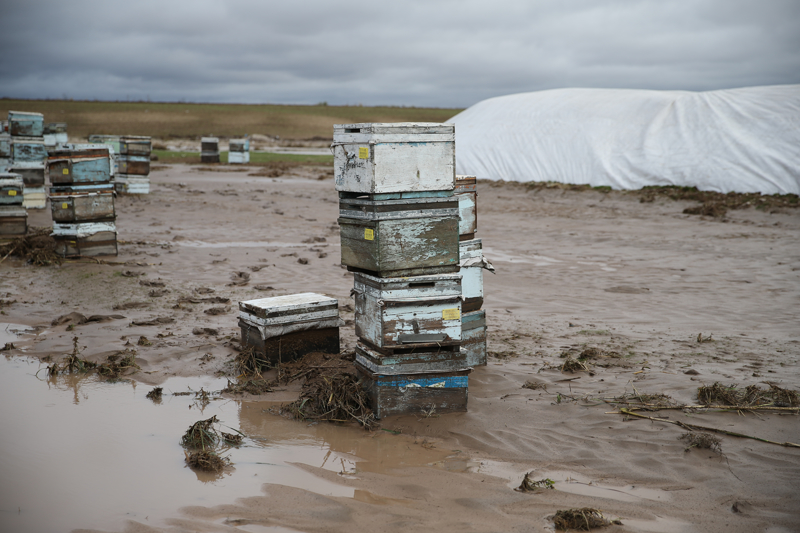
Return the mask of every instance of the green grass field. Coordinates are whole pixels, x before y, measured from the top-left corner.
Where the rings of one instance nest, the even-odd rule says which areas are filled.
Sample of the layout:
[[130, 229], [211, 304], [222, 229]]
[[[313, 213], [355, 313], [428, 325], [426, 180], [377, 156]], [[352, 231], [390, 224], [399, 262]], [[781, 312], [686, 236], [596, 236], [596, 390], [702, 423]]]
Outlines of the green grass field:
[[197, 139], [202, 136], [210, 135], [227, 138], [255, 134], [278, 136], [285, 139], [332, 139], [332, 125], [338, 123], [416, 121], [418, 122], [442, 122], [459, 113], [462, 109], [392, 107], [269, 105], [205, 104], [171, 103], [0, 99], [0, 116], [4, 119], [9, 110], [39, 112], [44, 114], [45, 122], [67, 122], [69, 137], [84, 138], [91, 134], [111, 134], [148, 135], [158, 139], [181, 138]]
[[[312, 166], [333, 166], [333, 156], [319, 155], [278, 154], [272, 153], [250, 152], [250, 164], [257, 166], [272, 166], [276, 164], [283, 164], [291, 166], [307, 165]], [[153, 152], [158, 158], [158, 163], [173, 163], [196, 164], [201, 164], [199, 152], [185, 152], [161, 150], [154, 150]], [[228, 152], [220, 152], [220, 159], [221, 163], [227, 163], [228, 159]]]

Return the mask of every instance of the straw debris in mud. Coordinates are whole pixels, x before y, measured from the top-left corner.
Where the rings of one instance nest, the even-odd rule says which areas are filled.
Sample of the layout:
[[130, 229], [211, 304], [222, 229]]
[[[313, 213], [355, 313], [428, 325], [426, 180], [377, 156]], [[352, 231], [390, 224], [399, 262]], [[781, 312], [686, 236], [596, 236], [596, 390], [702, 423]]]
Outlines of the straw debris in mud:
[[80, 357], [80, 348], [78, 344], [79, 340], [76, 335], [73, 339], [73, 349], [71, 353], [62, 359], [61, 363], [56, 362], [46, 368], [48, 376], [56, 376], [63, 373], [85, 373], [94, 369], [98, 364], [84, 359]]
[[236, 368], [240, 375], [249, 376], [260, 377], [262, 372], [270, 369], [274, 366], [272, 362], [267, 359], [264, 355], [256, 352], [252, 346], [242, 347], [240, 352], [236, 355], [235, 360]]
[[252, 395], [260, 395], [269, 393], [274, 391], [273, 386], [273, 382], [265, 380], [263, 377], [255, 377], [251, 378], [239, 379], [235, 381], [228, 380], [227, 385], [221, 392], [232, 394], [239, 394], [248, 393]]
[[224, 470], [225, 467], [231, 464], [230, 458], [225, 457], [221, 457], [212, 451], [205, 450], [191, 452], [185, 451], [185, 461], [188, 466], [206, 471], [218, 473]]
[[238, 446], [242, 444], [243, 440], [243, 436], [240, 434], [232, 434], [224, 432], [220, 432], [223, 441], [227, 444], [233, 446]]
[[688, 452], [691, 448], [709, 449], [717, 453], [722, 453], [721, 448], [721, 440], [709, 433], [697, 433], [687, 432], [680, 437], [680, 439], [686, 442], [687, 446], [684, 450]]
[[715, 405], [745, 408], [749, 407], [773, 405], [777, 407], [800, 407], [800, 397], [796, 391], [782, 388], [769, 383], [769, 389], [763, 389], [756, 385], [751, 385], [741, 389], [734, 385], [725, 386], [716, 381], [713, 385], [698, 387], [697, 399], [700, 403], [707, 406]]
[[106, 362], [97, 366], [97, 370], [100, 375], [108, 378], [115, 379], [128, 370], [132, 369], [139, 370], [139, 366], [135, 361], [136, 352], [132, 350], [126, 350], [115, 354], [109, 355]]
[[48, 266], [56, 264], [59, 265], [63, 262], [63, 258], [55, 253], [55, 240], [50, 236], [51, 228], [47, 227], [42, 227], [38, 228], [29, 228], [28, 234], [24, 236], [18, 237], [7, 243], [0, 246], [0, 262], [11, 255], [25, 259], [31, 264], [38, 266]]
[[156, 403], [158, 403], [162, 400], [163, 388], [161, 387], [155, 387], [147, 393], [145, 397]]
[[514, 489], [515, 491], [522, 492], [535, 492], [546, 489], [555, 489], [555, 482], [549, 478], [545, 478], [537, 480], [534, 480], [532, 476], [533, 472], [527, 472], [525, 475], [520, 486]]
[[219, 441], [219, 435], [217, 431], [213, 426], [218, 420], [215, 415], [210, 418], [205, 420], [201, 420], [195, 423], [186, 431], [181, 440], [181, 445], [189, 449], [201, 450], [205, 451], [208, 448], [213, 449]]
[[561, 372], [568, 372], [573, 373], [577, 371], [584, 371], [589, 372], [590, 370], [588, 366], [584, 361], [578, 360], [568, 356], [564, 362], [561, 367]]
[[621, 521], [617, 520], [610, 520], [605, 517], [600, 510], [592, 508], [582, 508], [580, 509], [574, 509], [560, 510], [555, 513], [554, 520], [555, 529], [560, 531], [571, 530], [588, 531], [592, 529], [610, 526], [611, 525], [622, 525]]

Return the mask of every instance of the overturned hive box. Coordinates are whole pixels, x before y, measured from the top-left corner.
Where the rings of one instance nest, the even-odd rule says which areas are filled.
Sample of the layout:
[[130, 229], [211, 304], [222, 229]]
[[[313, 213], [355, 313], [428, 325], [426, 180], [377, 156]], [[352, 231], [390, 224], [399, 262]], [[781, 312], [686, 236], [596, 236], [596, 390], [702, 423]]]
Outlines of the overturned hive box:
[[51, 208], [53, 222], [64, 223], [100, 221], [112, 222], [116, 219], [113, 186], [109, 183], [89, 185], [60, 186], [50, 188]]
[[72, 147], [53, 150], [47, 160], [49, 177], [52, 185], [94, 184], [107, 183], [111, 180], [111, 149], [106, 146], [98, 145], [94, 148], [86, 148]]
[[458, 272], [458, 203], [456, 198], [450, 196], [408, 199], [386, 200], [374, 200], [366, 198], [340, 198], [339, 220], [341, 240], [341, 262], [352, 271], [364, 272], [383, 277], [412, 276], [452, 272]]
[[44, 132], [44, 121], [42, 113], [13, 111], [8, 111], [8, 132], [13, 136], [42, 137]]
[[115, 222], [96, 222], [62, 223], [54, 222], [52, 236], [55, 242], [55, 253], [65, 257], [111, 255], [117, 255], [117, 236]]
[[219, 143], [219, 139], [215, 137], [203, 137], [201, 140], [201, 162], [206, 163], [220, 163]]
[[454, 193], [458, 200], [459, 204], [459, 232], [460, 240], [468, 240], [473, 239], [477, 229], [477, 180], [475, 176], [471, 176], [457, 175]]
[[437, 371], [396, 373], [388, 372], [384, 368], [373, 372], [356, 359], [355, 365], [361, 378], [362, 387], [367, 391], [376, 418], [384, 418], [391, 415], [413, 414], [420, 413], [427, 414], [466, 411], [468, 399], [468, 376], [472, 369], [468, 368], [446, 372]]
[[457, 349], [461, 339], [461, 275], [457, 273], [400, 278], [381, 278], [357, 272], [354, 277], [355, 319], [355, 331], [360, 340], [373, 349], [386, 354], [393, 354], [422, 349]]
[[372, 194], [453, 190], [455, 179], [455, 140], [454, 125], [435, 123], [365, 123], [334, 125], [334, 169], [336, 191]]
[[22, 205], [0, 205], [0, 241], [7, 240], [16, 237], [25, 235], [27, 232], [27, 211]]
[[12, 137], [10, 144], [11, 159], [14, 163], [23, 162], [42, 162], [47, 160], [48, 154], [43, 138], [31, 137]]
[[296, 360], [308, 353], [317, 352], [339, 354], [339, 333], [340, 321], [337, 300], [320, 294], [310, 293], [289, 295], [239, 302], [239, 325], [241, 329], [241, 343], [243, 347], [249, 347], [269, 361], [275, 364]]
[[487, 331], [485, 312], [484, 310], [480, 310], [462, 314], [462, 335], [461, 350], [465, 357], [465, 364], [470, 367], [481, 366], [487, 365], [487, 353], [486, 349]]
[[13, 173], [0, 173], [0, 205], [11, 206], [22, 206], [23, 202], [24, 182], [21, 175]]

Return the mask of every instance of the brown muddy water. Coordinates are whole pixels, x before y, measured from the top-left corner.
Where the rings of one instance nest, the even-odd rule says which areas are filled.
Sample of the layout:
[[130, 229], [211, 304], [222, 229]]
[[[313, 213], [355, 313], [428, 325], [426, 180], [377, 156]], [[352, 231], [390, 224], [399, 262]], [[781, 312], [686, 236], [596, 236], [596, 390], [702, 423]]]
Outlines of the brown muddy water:
[[[77, 528], [122, 530], [126, 520], [164, 527], [166, 518], [178, 516], [180, 507], [193, 505], [208, 506], [234, 502], [239, 497], [260, 495], [262, 483], [278, 484], [338, 497], [362, 497], [354, 489], [324, 480], [294, 465], [306, 464], [349, 476], [357, 471], [386, 472], [398, 467], [425, 465], [442, 459], [445, 453], [408, 445], [407, 438], [379, 432], [368, 439], [359, 428], [293, 422], [267, 412], [273, 403], [214, 400], [201, 411], [193, 396], [174, 396], [170, 393], [193, 390], [218, 391], [227, 383], [221, 378], [171, 378], [163, 384], [163, 400], [159, 405], [145, 397], [151, 388], [132, 381], [106, 382], [91, 376], [46, 377], [46, 366], [35, 359], [0, 357], [0, 481], [0, 531], [19, 532], [66, 531]], [[244, 445], [224, 451], [234, 466], [219, 476], [194, 471], [185, 466], [180, 437], [192, 423], [216, 415], [222, 424], [246, 434]], [[0, 323], [0, 346], [17, 338], [10, 330], [25, 328]], [[281, 528], [257, 528], [261, 531], [288, 531]]]

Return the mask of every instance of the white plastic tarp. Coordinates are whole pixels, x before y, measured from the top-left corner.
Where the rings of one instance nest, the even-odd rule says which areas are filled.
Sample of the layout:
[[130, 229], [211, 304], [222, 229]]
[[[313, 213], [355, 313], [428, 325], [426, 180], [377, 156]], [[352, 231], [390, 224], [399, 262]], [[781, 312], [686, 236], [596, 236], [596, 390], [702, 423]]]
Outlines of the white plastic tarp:
[[484, 179], [518, 181], [551, 181], [626, 189], [636, 189], [652, 185], [696, 186], [699, 190], [800, 194], [800, 85], [783, 85], [700, 92], [603, 89], [560, 89], [503, 96], [482, 101], [449, 120], [456, 125], [456, 172]]

